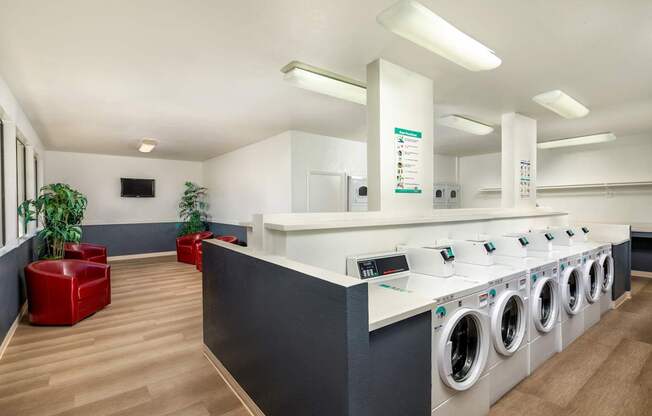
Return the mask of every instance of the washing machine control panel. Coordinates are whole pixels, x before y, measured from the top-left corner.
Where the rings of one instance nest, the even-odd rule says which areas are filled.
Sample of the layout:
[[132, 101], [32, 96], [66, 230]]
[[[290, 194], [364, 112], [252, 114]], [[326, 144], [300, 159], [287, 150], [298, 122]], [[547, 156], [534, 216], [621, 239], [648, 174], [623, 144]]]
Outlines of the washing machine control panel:
[[392, 256], [358, 260], [358, 267], [359, 277], [362, 279], [367, 279], [390, 275], [403, 272], [409, 271], [409, 270], [406, 254], [398, 254]]

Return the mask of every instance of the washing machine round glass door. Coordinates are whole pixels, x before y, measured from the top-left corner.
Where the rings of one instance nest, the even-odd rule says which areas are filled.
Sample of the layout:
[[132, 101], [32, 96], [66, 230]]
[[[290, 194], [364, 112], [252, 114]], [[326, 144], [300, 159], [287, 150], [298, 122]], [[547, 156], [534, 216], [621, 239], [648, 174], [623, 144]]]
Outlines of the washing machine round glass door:
[[537, 330], [543, 333], [547, 333], [551, 331], [555, 324], [557, 319], [558, 310], [558, 294], [555, 281], [549, 277], [539, 278], [535, 283], [532, 291], [530, 300], [532, 309], [532, 318]]
[[564, 308], [569, 315], [576, 315], [581, 309], [584, 297], [584, 293], [582, 288], [583, 284], [583, 280], [581, 270], [577, 267], [569, 267], [564, 270], [560, 286], [562, 294], [562, 301]]
[[599, 300], [601, 292], [602, 274], [602, 270], [598, 263], [594, 260], [590, 260], [585, 264], [584, 271], [584, 288], [587, 301], [592, 304]]
[[442, 330], [438, 348], [438, 367], [441, 379], [450, 388], [460, 391], [466, 390], [473, 386], [483, 373], [487, 360], [489, 344], [489, 333], [486, 314], [474, 309], [463, 308], [456, 311], [447, 321]]
[[602, 254], [599, 260], [599, 263], [602, 268], [602, 280], [601, 287], [603, 294], [610, 290], [613, 284], [614, 274], [614, 264], [613, 257], [608, 254]]
[[502, 293], [495, 302], [491, 319], [491, 326], [494, 346], [497, 352], [505, 356], [510, 356], [514, 354], [521, 345], [526, 333], [526, 315], [525, 300], [519, 292], [513, 290], [509, 290]]

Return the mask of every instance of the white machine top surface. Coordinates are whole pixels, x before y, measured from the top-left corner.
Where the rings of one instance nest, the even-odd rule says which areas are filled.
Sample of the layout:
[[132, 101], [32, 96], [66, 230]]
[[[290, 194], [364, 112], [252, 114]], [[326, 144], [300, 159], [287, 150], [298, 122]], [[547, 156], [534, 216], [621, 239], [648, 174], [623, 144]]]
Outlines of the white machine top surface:
[[478, 282], [462, 276], [454, 276], [443, 278], [411, 273], [408, 275], [391, 279], [376, 283], [370, 283], [370, 285], [377, 285], [384, 288], [390, 288], [396, 290], [414, 294], [418, 296], [422, 296], [435, 302], [446, 301], [463, 297], [486, 290], [488, 286], [486, 282]]
[[526, 273], [526, 267], [519, 268], [503, 264], [496, 264], [488, 266], [479, 265], [464, 263], [456, 263], [455, 268], [456, 274], [458, 274], [480, 282], [486, 282], [490, 284], [499, 279], [504, 281], [508, 281], [520, 278]]
[[381, 286], [377, 284], [368, 284], [368, 291], [369, 332], [425, 312], [432, 310], [436, 302], [425, 297], [395, 289]]
[[506, 264], [513, 265], [517, 267], [522, 267], [529, 270], [539, 267], [546, 266], [551, 266], [556, 265], [557, 261], [554, 259], [542, 257], [536, 257], [532, 256], [524, 257], [518, 257], [502, 256], [496, 255], [494, 257], [494, 261], [500, 264]]

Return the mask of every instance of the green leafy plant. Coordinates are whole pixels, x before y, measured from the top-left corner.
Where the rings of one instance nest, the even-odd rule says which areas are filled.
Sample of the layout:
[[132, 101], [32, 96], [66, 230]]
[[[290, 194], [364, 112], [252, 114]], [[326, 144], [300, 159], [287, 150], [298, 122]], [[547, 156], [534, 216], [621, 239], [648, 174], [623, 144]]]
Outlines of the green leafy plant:
[[206, 210], [208, 205], [206, 201], [207, 192], [207, 188], [195, 184], [189, 181], [184, 183], [186, 188], [179, 203], [179, 215], [182, 222], [178, 233], [180, 236], [207, 230], [207, 217]]
[[87, 199], [83, 194], [66, 184], [58, 183], [42, 186], [37, 199], [24, 201], [18, 208], [18, 214], [23, 219], [25, 226], [30, 222], [42, 217], [43, 229], [39, 231], [38, 236], [42, 243], [41, 258], [49, 258], [58, 259], [64, 257], [64, 243], [69, 242], [81, 242], [81, 224], [87, 205]]

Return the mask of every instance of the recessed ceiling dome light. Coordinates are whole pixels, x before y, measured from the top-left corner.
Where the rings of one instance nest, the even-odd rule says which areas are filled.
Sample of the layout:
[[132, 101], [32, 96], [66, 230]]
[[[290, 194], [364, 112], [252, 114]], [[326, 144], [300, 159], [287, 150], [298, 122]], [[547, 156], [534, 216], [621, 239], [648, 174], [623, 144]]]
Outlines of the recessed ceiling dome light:
[[495, 55], [493, 51], [449, 23], [422, 4], [413, 0], [402, 0], [380, 13], [377, 17], [378, 22], [390, 31], [431, 51], [471, 71], [478, 71], [494, 69], [502, 64], [501, 59]]
[[156, 146], [159, 142], [155, 139], [147, 138], [143, 138], [141, 142], [138, 150], [143, 153], [148, 153], [152, 151]]
[[585, 136], [576, 137], [549, 141], [538, 143], [537, 147], [540, 149], [546, 149], [562, 147], [575, 146], [590, 144], [607, 142], [616, 140], [617, 138], [613, 133], [609, 132], [605, 133], [601, 133]]
[[493, 127], [479, 122], [463, 116], [453, 114], [439, 118], [437, 122], [439, 124], [476, 135], [486, 135], [494, 131]]
[[280, 70], [285, 74], [284, 79], [298, 87], [360, 104], [366, 105], [366, 84], [341, 75], [297, 61], [292, 61]]
[[569, 119], [580, 118], [585, 116], [589, 113], [589, 109], [579, 102], [562, 91], [560, 90], [553, 90], [533, 97], [533, 101], [565, 118]]

